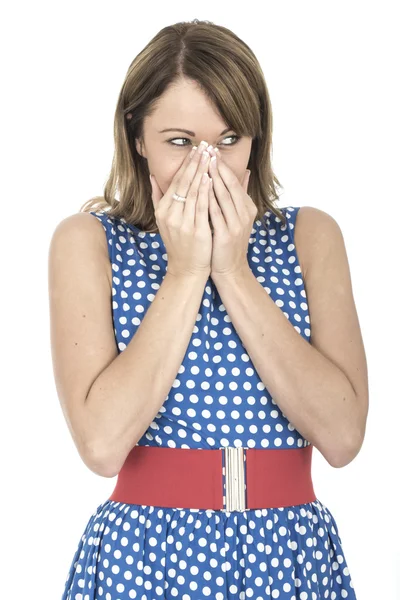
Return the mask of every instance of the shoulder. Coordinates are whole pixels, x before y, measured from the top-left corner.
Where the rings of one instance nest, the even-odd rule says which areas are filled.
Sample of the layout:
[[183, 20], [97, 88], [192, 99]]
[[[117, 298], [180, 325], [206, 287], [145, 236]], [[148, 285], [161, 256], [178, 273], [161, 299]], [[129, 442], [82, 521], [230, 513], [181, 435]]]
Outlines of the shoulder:
[[59, 236], [77, 236], [84, 234], [96, 237], [99, 239], [104, 239], [104, 228], [102, 222], [93, 215], [86, 212], [79, 212], [68, 216], [58, 223], [54, 232]]
[[294, 232], [294, 236], [295, 244], [304, 276], [305, 278], [315, 262], [323, 259], [327, 252], [334, 248], [344, 244], [342, 232], [336, 220], [328, 213], [320, 209], [310, 206], [302, 206], [298, 210]]
[[91, 248], [103, 264], [110, 282], [112, 281], [111, 266], [109, 259], [108, 244], [103, 223], [93, 215], [88, 212], [79, 212], [68, 216], [58, 223], [53, 233], [51, 241], [51, 247], [61, 250], [71, 248], [84, 250]]

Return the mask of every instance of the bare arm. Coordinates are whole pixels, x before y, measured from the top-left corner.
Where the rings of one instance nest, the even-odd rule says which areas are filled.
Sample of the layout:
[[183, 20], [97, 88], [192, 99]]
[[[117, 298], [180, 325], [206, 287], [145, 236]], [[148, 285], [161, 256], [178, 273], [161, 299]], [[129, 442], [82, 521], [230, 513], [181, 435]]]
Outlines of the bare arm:
[[85, 416], [88, 438], [90, 442], [95, 462], [103, 465], [104, 472], [112, 476], [119, 472], [128, 454], [142, 436], [158, 412], [171, 388], [186, 351], [194, 326], [207, 278], [202, 277], [178, 276], [167, 273], [152, 303], [149, 307], [138, 330], [126, 348], [98, 377], [92, 386], [85, 403]]
[[206, 275], [177, 276], [167, 272], [137, 331], [124, 351], [119, 355], [115, 339], [112, 314], [112, 273], [103, 225], [89, 213], [78, 213], [65, 219], [57, 227], [50, 244], [49, 259], [49, 285], [51, 345], [56, 388], [66, 422], [81, 458], [91, 471], [106, 477], [113, 477], [118, 473], [131, 449], [135, 446], [161, 407], [172, 385], [184, 356], [193, 330], [207, 279]]

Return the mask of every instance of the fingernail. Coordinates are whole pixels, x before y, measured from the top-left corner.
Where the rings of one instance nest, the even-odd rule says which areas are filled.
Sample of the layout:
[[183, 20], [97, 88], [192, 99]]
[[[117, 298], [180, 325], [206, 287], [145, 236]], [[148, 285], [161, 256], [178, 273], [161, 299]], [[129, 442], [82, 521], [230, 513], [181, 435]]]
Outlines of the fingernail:
[[201, 155], [203, 151], [207, 148], [208, 144], [206, 141], [201, 141], [199, 145], [199, 152]]

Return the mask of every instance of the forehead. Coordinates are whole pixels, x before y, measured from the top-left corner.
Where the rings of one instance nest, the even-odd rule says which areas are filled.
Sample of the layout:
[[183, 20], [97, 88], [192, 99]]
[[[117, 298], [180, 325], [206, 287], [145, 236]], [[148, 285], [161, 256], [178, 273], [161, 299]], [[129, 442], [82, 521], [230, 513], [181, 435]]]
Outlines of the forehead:
[[173, 127], [184, 128], [195, 131], [203, 125], [206, 120], [209, 129], [214, 129], [219, 133], [228, 125], [224, 121], [216, 108], [205, 94], [196, 86], [182, 84], [174, 86], [171, 86], [159, 99], [153, 115], [148, 120], [148, 125], [159, 130], [166, 128]]

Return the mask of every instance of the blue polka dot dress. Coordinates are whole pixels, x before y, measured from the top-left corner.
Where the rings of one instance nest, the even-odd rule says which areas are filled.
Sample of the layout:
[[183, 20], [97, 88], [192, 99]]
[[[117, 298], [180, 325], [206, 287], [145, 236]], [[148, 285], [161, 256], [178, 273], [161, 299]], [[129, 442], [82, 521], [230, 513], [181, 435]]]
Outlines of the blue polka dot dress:
[[[356, 598], [335, 519], [328, 508], [319, 501], [285, 507], [226, 512], [212, 509], [185, 509], [122, 503], [106, 499], [91, 515], [80, 539], [66, 580], [62, 600], [151, 600], [166, 599], [189, 600], [241, 600], [248, 599], [311, 600]], [[243, 446], [251, 448], [299, 448], [310, 445], [287, 419], [264, 386], [228, 316], [213, 281], [210, 277], [206, 283], [198, 315], [186, 353], [167, 398], [138, 444], [144, 446], [210, 449], [225, 446]], [[112, 268], [112, 305], [114, 329], [118, 352], [123, 352], [136, 332], [166, 273], [167, 253], [160, 234], [145, 232], [100, 210], [91, 214], [103, 224]], [[286, 226], [270, 211], [265, 212], [267, 227], [261, 219], [254, 222], [248, 249], [248, 263], [258, 280], [303, 338], [309, 343], [311, 334], [306, 293], [294, 241], [294, 228], [299, 207], [290, 206], [281, 209], [287, 216]]]

